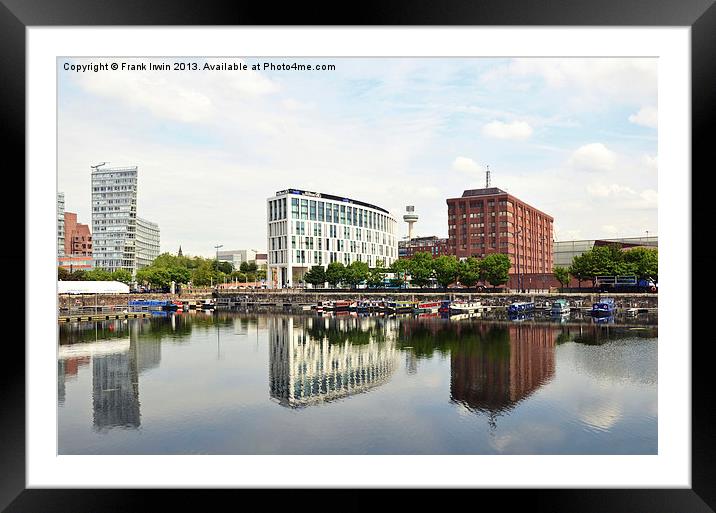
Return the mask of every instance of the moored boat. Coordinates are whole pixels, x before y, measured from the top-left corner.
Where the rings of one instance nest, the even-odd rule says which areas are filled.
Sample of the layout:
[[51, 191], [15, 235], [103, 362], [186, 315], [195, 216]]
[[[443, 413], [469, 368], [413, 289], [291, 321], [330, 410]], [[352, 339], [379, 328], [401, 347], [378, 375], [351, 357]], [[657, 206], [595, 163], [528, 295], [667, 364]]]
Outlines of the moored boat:
[[449, 308], [451, 314], [464, 314], [473, 313], [480, 310], [481, 306], [481, 302], [477, 301], [456, 301], [451, 303]]
[[338, 301], [333, 301], [330, 309], [334, 311], [349, 311], [351, 304], [351, 302], [344, 300], [336, 300]]
[[508, 313], [522, 313], [534, 310], [534, 302], [514, 302], [509, 305], [507, 309]]
[[565, 314], [570, 312], [570, 306], [568, 301], [564, 299], [557, 299], [552, 303], [551, 310], [551, 314], [558, 315]]
[[591, 313], [593, 316], [602, 317], [607, 317], [613, 315], [616, 310], [615, 302], [613, 298], [604, 298], [597, 302], [593, 303]]
[[437, 313], [441, 305], [441, 301], [432, 301], [428, 302], [420, 302], [415, 305], [414, 311], [417, 313]]
[[387, 303], [386, 307], [386, 311], [390, 313], [403, 313], [412, 312], [414, 307], [414, 303], [407, 301], [392, 301]]

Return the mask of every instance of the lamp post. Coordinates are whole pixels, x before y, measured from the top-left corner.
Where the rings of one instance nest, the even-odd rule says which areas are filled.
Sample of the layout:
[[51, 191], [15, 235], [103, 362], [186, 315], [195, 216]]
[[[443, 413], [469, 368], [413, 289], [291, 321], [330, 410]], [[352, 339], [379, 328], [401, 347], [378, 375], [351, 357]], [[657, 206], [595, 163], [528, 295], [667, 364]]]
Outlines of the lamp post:
[[216, 262], [217, 282], [217, 291], [218, 293], [219, 285], [218, 279], [219, 265], [219, 259], [218, 252], [219, 248], [223, 247], [223, 245], [217, 245], [215, 246], [214, 246], [216, 250]]

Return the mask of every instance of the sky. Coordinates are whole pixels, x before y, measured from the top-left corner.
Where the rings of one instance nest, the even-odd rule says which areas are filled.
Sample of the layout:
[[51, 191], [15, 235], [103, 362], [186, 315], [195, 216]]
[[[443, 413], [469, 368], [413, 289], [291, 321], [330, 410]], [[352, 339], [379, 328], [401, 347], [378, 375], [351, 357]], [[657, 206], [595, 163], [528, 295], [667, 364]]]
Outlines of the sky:
[[[197, 65], [197, 71], [65, 71], [65, 64], [174, 62], [178, 59], [58, 59], [58, 191], [65, 193], [65, 210], [78, 213], [78, 221], [91, 225], [90, 166], [105, 162], [110, 166], [138, 165], [139, 170], [138, 215], [160, 224], [162, 252], [176, 253], [180, 245], [184, 254], [211, 256], [217, 243], [225, 249], [266, 249], [266, 199], [282, 189], [295, 188], [353, 198], [388, 209], [397, 218], [400, 236], [408, 235], [402, 216], [406, 205], [413, 205], [420, 217], [414, 228], [416, 236], [447, 236], [447, 198], [460, 197], [465, 189], [485, 187], [485, 167], [490, 167], [492, 184], [554, 217], [555, 240], [564, 240], [657, 235], [657, 58], [330, 58], [301, 59], [221, 58], [179, 60]], [[335, 70], [317, 71], [250, 69], [267, 63], [334, 64]], [[203, 70], [204, 64], [246, 64], [248, 69], [231, 71]]]

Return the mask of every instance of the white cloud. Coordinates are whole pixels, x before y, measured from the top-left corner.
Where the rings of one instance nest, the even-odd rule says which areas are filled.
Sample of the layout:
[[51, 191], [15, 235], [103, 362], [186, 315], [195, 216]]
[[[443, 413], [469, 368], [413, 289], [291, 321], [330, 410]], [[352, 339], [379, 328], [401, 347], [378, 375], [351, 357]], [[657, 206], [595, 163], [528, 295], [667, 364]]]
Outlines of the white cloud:
[[478, 164], [473, 160], [469, 158], [460, 156], [453, 161], [452, 167], [454, 170], [471, 173], [480, 171]]
[[294, 111], [301, 110], [307, 110], [313, 108], [313, 104], [309, 104], [301, 102], [292, 98], [287, 98], [282, 101], [282, 104], [286, 109]]
[[653, 169], [658, 169], [658, 156], [653, 156], [646, 154], [642, 156], [642, 163], [647, 167]]
[[515, 121], [510, 123], [506, 123], [498, 121], [492, 121], [483, 126], [482, 133], [487, 136], [501, 139], [522, 140], [529, 138], [532, 134], [533, 130], [527, 122], [521, 121]]
[[631, 123], [652, 128], [656, 128], [658, 124], [658, 111], [655, 107], [647, 106], [648, 107], [643, 107], [635, 114], [630, 115], [628, 119]]
[[616, 184], [591, 184], [586, 187], [586, 190], [589, 196], [598, 198], [619, 197], [627, 197], [636, 195], [636, 192], [632, 188]]
[[617, 156], [614, 152], [610, 150], [602, 143], [592, 143], [582, 146], [573, 152], [569, 160], [569, 164], [576, 169], [592, 171], [608, 171], [613, 169], [616, 163]]

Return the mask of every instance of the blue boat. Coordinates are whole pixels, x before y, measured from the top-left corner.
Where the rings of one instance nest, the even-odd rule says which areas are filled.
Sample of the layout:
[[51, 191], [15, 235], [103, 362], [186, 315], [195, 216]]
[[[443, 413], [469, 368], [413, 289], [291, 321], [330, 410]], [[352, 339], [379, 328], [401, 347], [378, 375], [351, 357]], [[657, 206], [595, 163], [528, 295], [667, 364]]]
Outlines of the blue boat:
[[534, 310], [535, 306], [533, 302], [516, 302], [509, 305], [507, 309], [508, 313], [513, 314], [520, 313], [529, 312]]
[[128, 302], [128, 306], [134, 309], [145, 310], [160, 310], [169, 311], [177, 309], [177, 305], [169, 300], [131, 300]]
[[591, 314], [598, 317], [605, 317], [612, 316], [616, 310], [615, 302], [613, 298], [605, 298], [597, 302], [593, 303]]

